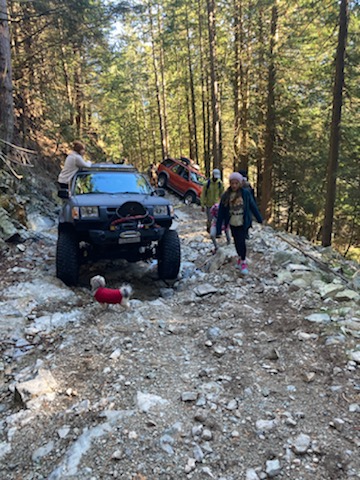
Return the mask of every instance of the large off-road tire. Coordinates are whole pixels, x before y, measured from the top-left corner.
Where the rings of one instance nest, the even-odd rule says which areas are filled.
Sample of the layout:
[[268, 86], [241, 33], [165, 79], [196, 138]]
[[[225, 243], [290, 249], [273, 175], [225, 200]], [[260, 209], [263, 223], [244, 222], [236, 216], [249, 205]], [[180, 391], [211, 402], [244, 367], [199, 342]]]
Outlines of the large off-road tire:
[[158, 177], [158, 187], [162, 188], [166, 188], [167, 182], [167, 178], [166, 174], [162, 173], [160, 173]]
[[172, 280], [177, 278], [180, 268], [181, 255], [180, 246], [180, 241], [177, 232], [174, 230], [167, 230], [164, 234], [158, 246], [158, 274], [160, 279], [168, 280]]
[[188, 191], [184, 196], [184, 203], [187, 205], [189, 205], [196, 202], [196, 196], [194, 192], [190, 191]]
[[78, 283], [80, 262], [79, 251], [79, 244], [75, 233], [69, 229], [60, 229], [58, 233], [58, 237], [56, 253], [56, 276], [68, 286], [76, 285]]

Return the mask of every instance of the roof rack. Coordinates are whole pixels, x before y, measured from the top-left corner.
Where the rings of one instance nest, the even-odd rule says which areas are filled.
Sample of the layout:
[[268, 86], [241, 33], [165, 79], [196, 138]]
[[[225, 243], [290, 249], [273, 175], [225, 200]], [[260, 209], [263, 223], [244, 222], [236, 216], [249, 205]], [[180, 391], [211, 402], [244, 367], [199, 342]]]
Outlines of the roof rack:
[[112, 163], [108, 162], [110, 163], [96, 163], [92, 164], [90, 167], [86, 167], [79, 169], [82, 171], [106, 170], [123, 171], [129, 171], [133, 172], [138, 170], [135, 166], [128, 164], [118, 164]]

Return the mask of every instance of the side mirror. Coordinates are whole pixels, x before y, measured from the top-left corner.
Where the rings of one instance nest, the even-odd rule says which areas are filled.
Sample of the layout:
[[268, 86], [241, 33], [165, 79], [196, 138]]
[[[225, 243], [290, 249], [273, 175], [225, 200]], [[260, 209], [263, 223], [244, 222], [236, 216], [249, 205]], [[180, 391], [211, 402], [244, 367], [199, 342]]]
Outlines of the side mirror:
[[154, 191], [157, 196], [164, 197], [165, 195], [165, 189], [161, 188], [155, 188]]
[[62, 189], [58, 190], [58, 197], [64, 199], [70, 198], [69, 197], [69, 190], [67, 189]]

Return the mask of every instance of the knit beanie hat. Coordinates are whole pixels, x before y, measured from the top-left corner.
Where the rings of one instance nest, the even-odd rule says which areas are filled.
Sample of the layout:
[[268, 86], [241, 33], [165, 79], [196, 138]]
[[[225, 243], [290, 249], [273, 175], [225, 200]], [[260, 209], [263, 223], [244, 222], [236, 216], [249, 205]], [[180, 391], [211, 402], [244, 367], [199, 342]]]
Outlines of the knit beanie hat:
[[229, 181], [236, 180], [240, 183], [242, 183], [244, 181], [244, 177], [239, 173], [238, 172], [234, 172], [230, 174]]

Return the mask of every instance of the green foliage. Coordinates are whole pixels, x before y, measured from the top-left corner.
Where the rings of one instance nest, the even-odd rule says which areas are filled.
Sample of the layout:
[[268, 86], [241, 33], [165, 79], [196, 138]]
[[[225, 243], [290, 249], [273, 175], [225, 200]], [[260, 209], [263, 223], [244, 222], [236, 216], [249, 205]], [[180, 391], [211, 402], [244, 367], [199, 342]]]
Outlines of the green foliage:
[[[41, 1], [11, 2], [14, 86], [18, 130], [26, 143], [26, 136], [44, 135], [55, 144], [72, 141], [76, 136], [85, 139], [96, 158], [118, 161], [125, 156], [142, 170], [152, 162], [162, 161], [154, 67], [153, 47], [163, 89], [161, 101], [166, 103], [167, 112], [166, 123], [171, 156], [189, 155], [190, 71], [194, 81], [195, 111], [200, 166], [204, 167], [203, 107], [207, 123], [211, 123], [208, 32], [206, 4], [205, 0], [164, 0], [160, 3], [142, 4], [97, 0]], [[276, 136], [273, 173], [274, 185], [273, 199], [276, 225], [318, 241], [323, 218], [326, 168], [328, 157], [335, 55], [338, 29], [338, 1], [278, 0], [278, 28], [275, 49], [275, 126]], [[351, 2], [345, 73], [344, 101], [341, 126], [341, 139], [334, 227], [334, 243], [342, 253], [351, 254], [359, 248], [360, 230], [360, 168], [360, 85], [358, 80], [360, 71], [360, 4]], [[250, 171], [255, 172], [263, 162], [271, 10], [276, 2], [272, 0], [240, 1], [242, 16], [242, 39], [241, 64], [247, 83], [248, 101], [247, 124], [249, 141], [248, 154]], [[225, 170], [232, 168], [234, 153], [234, 91], [235, 65], [234, 2], [225, 1], [216, 3], [216, 48], [222, 119], [222, 145]], [[118, 26], [116, 35], [113, 30], [116, 21]], [[207, 89], [202, 92], [202, 79]], [[149, 7], [152, 13], [150, 25]]]

